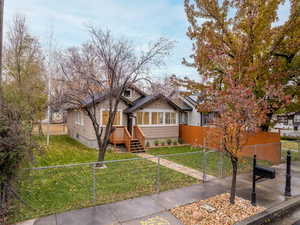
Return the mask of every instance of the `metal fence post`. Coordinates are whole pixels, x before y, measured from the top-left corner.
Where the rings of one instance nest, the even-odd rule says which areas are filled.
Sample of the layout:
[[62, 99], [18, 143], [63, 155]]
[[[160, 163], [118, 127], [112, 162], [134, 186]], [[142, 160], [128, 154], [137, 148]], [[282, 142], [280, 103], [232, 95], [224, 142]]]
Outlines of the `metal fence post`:
[[222, 151], [218, 152], [220, 153], [219, 156], [219, 163], [218, 161], [219, 169], [219, 176], [222, 177], [223, 177], [223, 171], [224, 159], [224, 155]]
[[96, 167], [95, 169], [96, 165], [94, 164], [93, 163], [92, 168], [93, 183], [92, 187], [93, 199], [93, 203], [96, 204]]
[[300, 140], [295, 141], [297, 142], [298, 146], [298, 155], [300, 158]]
[[157, 161], [157, 169], [156, 184], [156, 192], [159, 193], [160, 191], [160, 156], [158, 156]]
[[207, 154], [208, 153], [204, 152], [203, 161], [203, 183], [205, 183], [206, 179], [206, 168], [207, 158]]

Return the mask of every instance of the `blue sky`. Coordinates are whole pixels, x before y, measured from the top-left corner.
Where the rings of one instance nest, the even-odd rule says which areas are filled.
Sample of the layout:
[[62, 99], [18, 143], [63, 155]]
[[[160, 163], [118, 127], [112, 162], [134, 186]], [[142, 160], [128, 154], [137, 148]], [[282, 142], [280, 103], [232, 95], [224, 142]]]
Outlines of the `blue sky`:
[[[166, 66], [158, 69], [154, 69], [152, 73], [155, 78], [170, 74], [176, 74], [180, 76], [187, 76], [195, 78], [200, 77], [194, 70], [181, 64], [182, 58], [187, 57], [191, 54], [192, 42], [186, 37], [187, 23], [184, 11], [183, 0], [5, 0], [5, 15], [4, 22], [6, 31], [9, 23], [14, 14], [19, 13], [26, 15], [31, 32], [41, 40], [43, 45], [49, 40], [50, 32], [54, 33], [57, 46], [62, 48], [77, 45], [87, 40], [88, 36], [85, 25], [90, 24], [98, 26], [104, 29], [111, 29], [114, 35], [122, 36], [133, 41], [140, 48], [144, 48], [149, 42], [157, 40], [161, 36], [177, 42], [176, 46], [172, 51], [171, 56], [166, 59]], [[290, 8], [286, 5], [280, 8], [280, 21], [284, 21], [287, 17]]]

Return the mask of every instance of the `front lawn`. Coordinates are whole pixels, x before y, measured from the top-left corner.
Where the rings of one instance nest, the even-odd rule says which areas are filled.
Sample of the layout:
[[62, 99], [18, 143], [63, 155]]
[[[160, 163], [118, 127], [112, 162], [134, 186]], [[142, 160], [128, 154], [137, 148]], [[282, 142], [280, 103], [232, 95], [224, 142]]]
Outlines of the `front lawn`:
[[300, 146], [296, 141], [282, 140], [281, 139], [282, 153], [281, 157], [283, 161], [286, 161], [287, 151], [289, 150], [291, 151], [292, 161], [299, 161], [300, 159], [299, 148]]
[[[170, 147], [156, 148], [146, 151], [150, 154], [155, 155], [164, 155], [163, 158], [176, 162], [183, 165], [200, 171], [204, 171], [204, 152], [202, 148], [192, 148], [189, 146], [180, 146], [176, 147]], [[207, 173], [214, 176], [227, 176], [231, 175], [231, 171], [232, 171], [230, 159], [224, 154], [223, 166], [222, 161], [223, 154], [217, 151], [207, 153], [207, 159], [205, 160]], [[252, 158], [242, 158], [239, 162], [239, 166], [238, 171], [239, 173], [243, 173], [252, 171]], [[259, 165], [269, 166], [272, 164], [266, 161], [258, 160]], [[183, 154], [172, 156], [168, 156], [165, 154], [176, 154], [179, 153], [188, 153], [185, 155], [181, 155]], [[196, 154], [189, 154], [189, 152], [193, 152]], [[222, 165], [222, 171], [220, 169]]]
[[[50, 144], [48, 147], [46, 144], [46, 137], [36, 137], [37, 142], [43, 146], [43, 151], [39, 152], [35, 152], [35, 162], [34, 166], [37, 167], [54, 165], [58, 165], [78, 163], [93, 162], [97, 161], [98, 151], [94, 149], [89, 148], [75, 140], [66, 135], [58, 135], [56, 136], [50, 136]], [[117, 160], [122, 159], [135, 158], [136, 155], [129, 153], [115, 153], [107, 152], [105, 156], [105, 160]]]
[[[92, 165], [84, 165], [43, 169], [27, 170], [27, 179], [23, 178], [20, 184], [20, 194], [26, 204], [21, 204], [21, 209], [16, 215], [12, 222], [20, 221], [28, 219], [73, 209], [122, 200], [156, 192], [157, 188], [157, 164], [141, 158], [136, 159], [137, 155], [130, 153], [107, 153], [106, 160], [121, 159], [121, 161], [113, 162], [106, 161], [107, 169], [94, 169]], [[84, 146], [67, 136], [51, 136], [50, 145], [43, 154], [37, 154], [35, 166], [49, 166], [76, 163], [96, 162], [97, 156], [97, 151]], [[160, 191], [191, 185], [199, 181], [193, 178], [164, 167], [160, 167]], [[40, 143], [45, 143], [45, 138], [39, 138]], [[95, 198], [93, 190], [95, 186]], [[129, 160], [134, 158], [136, 160]], [[95, 173], [95, 180], [93, 175]]]

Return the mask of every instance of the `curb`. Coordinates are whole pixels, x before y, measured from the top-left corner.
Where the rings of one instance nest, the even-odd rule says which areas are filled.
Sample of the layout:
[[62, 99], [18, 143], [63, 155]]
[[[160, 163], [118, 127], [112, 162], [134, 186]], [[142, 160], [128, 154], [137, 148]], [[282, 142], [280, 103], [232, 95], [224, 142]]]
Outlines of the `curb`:
[[37, 219], [32, 219], [30, 220], [29, 220], [15, 224], [16, 225], [33, 225], [36, 220]]
[[272, 221], [273, 219], [281, 217], [289, 211], [299, 206], [300, 206], [300, 196], [296, 196], [296, 197], [289, 199], [278, 204], [260, 213], [250, 217], [244, 220], [234, 224], [235, 225], [261, 225], [266, 224]]

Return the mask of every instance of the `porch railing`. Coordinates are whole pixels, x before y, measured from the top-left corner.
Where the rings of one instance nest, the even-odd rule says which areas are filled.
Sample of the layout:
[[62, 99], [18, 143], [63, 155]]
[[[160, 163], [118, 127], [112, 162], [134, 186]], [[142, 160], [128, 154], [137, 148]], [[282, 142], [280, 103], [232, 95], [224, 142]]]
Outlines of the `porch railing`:
[[124, 137], [123, 135], [124, 143], [126, 148], [130, 153], [131, 149], [131, 141], [132, 137], [126, 127], [124, 127], [124, 135], [123, 133]]

